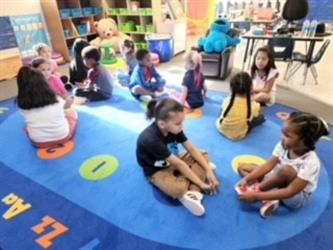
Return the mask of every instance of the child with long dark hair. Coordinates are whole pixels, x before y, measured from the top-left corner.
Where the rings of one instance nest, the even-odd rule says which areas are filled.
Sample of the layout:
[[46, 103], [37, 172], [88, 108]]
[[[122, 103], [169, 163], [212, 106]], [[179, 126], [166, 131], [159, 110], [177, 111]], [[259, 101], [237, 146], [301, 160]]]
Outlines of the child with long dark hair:
[[252, 80], [249, 74], [245, 72], [240, 72], [233, 77], [230, 81], [230, 86], [231, 96], [225, 99], [222, 105], [222, 112], [217, 122], [217, 127], [220, 132], [228, 138], [232, 140], [239, 140], [244, 138], [250, 131], [254, 127], [264, 122], [265, 120], [264, 116], [260, 112], [260, 104], [252, 100], [251, 101]]
[[275, 98], [276, 92], [276, 80], [278, 76], [278, 72], [275, 65], [274, 57], [273, 52], [269, 46], [265, 46], [258, 49], [254, 56], [253, 63], [251, 69], [251, 77], [253, 80], [253, 88], [252, 92], [254, 100], [264, 105], [268, 105], [269, 106], [274, 104], [276, 97]]
[[262, 205], [259, 213], [264, 217], [270, 216], [277, 208], [280, 202], [288, 207], [295, 208], [300, 208], [307, 204], [313, 195], [317, 188], [320, 172], [320, 161], [315, 151], [315, 146], [320, 137], [329, 134], [329, 127], [325, 121], [309, 113], [299, 112], [295, 112], [290, 115], [288, 120], [283, 125], [281, 141], [276, 145], [271, 158], [260, 166], [253, 164], [240, 164], [238, 171], [244, 177], [236, 187], [240, 199], [246, 202], [262, 201]]
[[[137, 160], [143, 169], [145, 175], [149, 181], [167, 195], [179, 200], [190, 212], [198, 216], [204, 215], [205, 210], [201, 203], [203, 196], [202, 192], [206, 191], [215, 194], [217, 190], [219, 183], [208, 161], [208, 154], [200, 152], [187, 138], [183, 131], [183, 123], [185, 116], [183, 106], [175, 100], [167, 98], [159, 101], [152, 100], [148, 103], [147, 110], [147, 117], [150, 119], [154, 118], [154, 122], [139, 135], [136, 152]], [[187, 152], [179, 155], [175, 155], [170, 152], [167, 146], [170, 143], [182, 143]], [[208, 179], [208, 184], [204, 181]]]
[[26, 121], [26, 131], [33, 145], [37, 147], [51, 147], [59, 144], [64, 143], [72, 138], [75, 131], [77, 120], [77, 115], [75, 111], [71, 109], [64, 110], [65, 101], [61, 98], [57, 98], [53, 91], [50, 88], [44, 76], [40, 71], [24, 66], [19, 69], [17, 80], [18, 90], [17, 103]]
[[70, 63], [69, 70], [69, 80], [73, 85], [81, 84], [87, 79], [88, 75], [88, 69], [85, 65], [81, 54], [83, 49], [91, 44], [81, 38], [77, 38], [74, 42], [73, 47], [73, 58]]
[[41, 57], [36, 57], [32, 62], [32, 67], [42, 72], [51, 90], [57, 95], [61, 97], [65, 100], [66, 104], [66, 107], [70, 107], [73, 102], [73, 100], [68, 94], [59, 76], [52, 74], [50, 65], [49, 64], [45, 59]]

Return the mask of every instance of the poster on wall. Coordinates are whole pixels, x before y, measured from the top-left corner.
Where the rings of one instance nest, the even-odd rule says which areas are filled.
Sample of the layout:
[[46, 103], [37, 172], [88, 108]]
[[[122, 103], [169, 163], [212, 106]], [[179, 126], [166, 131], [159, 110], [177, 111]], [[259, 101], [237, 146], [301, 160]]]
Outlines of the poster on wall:
[[9, 17], [14, 31], [19, 48], [23, 57], [27, 57], [33, 55], [33, 46], [39, 43], [43, 43], [50, 44], [47, 35], [46, 31], [46, 27], [44, 24], [41, 14], [34, 14], [30, 15], [14, 16]]
[[0, 17], [0, 50], [3, 50], [10, 49], [18, 47], [16, 40], [15, 34], [11, 24], [10, 19], [8, 16], [2, 16], [4, 17]]

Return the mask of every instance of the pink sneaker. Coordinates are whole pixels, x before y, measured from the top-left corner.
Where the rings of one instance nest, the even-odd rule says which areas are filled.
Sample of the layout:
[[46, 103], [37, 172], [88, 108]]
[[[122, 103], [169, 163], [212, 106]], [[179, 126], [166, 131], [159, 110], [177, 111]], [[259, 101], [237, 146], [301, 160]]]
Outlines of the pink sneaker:
[[279, 200], [265, 200], [267, 201], [262, 201], [262, 205], [260, 209], [260, 214], [263, 218], [267, 218], [271, 216], [277, 209], [279, 205]]
[[242, 187], [237, 183], [234, 188], [235, 188], [235, 190], [238, 194], [242, 194], [246, 192], [259, 192], [260, 190], [260, 183], [258, 182], [254, 183], [253, 184]]

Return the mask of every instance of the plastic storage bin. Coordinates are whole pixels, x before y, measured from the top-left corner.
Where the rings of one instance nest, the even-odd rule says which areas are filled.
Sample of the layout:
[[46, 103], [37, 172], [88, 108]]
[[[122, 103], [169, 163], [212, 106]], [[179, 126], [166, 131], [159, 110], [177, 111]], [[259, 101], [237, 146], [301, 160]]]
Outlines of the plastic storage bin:
[[136, 31], [139, 32], [145, 32], [145, 27], [142, 25], [136, 25]]
[[145, 15], [152, 15], [152, 8], [145, 8], [144, 11]]
[[78, 17], [82, 16], [82, 13], [81, 8], [72, 8], [71, 11], [71, 16], [74, 17]]
[[119, 13], [118, 8], [109, 8], [108, 11], [109, 15], [117, 15]]
[[82, 9], [83, 15], [85, 16], [89, 16], [93, 15], [94, 11], [94, 8], [92, 7], [86, 7]]
[[64, 34], [66, 38], [70, 37], [71, 35], [70, 30], [68, 29], [64, 29]]
[[102, 13], [103, 10], [102, 7], [93, 7], [93, 13], [94, 15], [98, 15]]
[[159, 55], [160, 62], [166, 62], [170, 60], [173, 54], [173, 41], [171, 35], [167, 34], [153, 34], [147, 36], [146, 39], [148, 42], [148, 46], [150, 51]]
[[71, 17], [71, 9], [62, 9], [58, 12], [60, 12], [60, 16], [63, 20], [64, 19]]
[[88, 33], [87, 24], [78, 24], [80, 25], [76, 25], [77, 30], [80, 35], [83, 35]]
[[120, 15], [127, 15], [128, 13], [128, 9], [126, 8], [119, 8], [118, 11]]
[[155, 32], [155, 28], [153, 24], [146, 24], [145, 29], [146, 32], [154, 33]]

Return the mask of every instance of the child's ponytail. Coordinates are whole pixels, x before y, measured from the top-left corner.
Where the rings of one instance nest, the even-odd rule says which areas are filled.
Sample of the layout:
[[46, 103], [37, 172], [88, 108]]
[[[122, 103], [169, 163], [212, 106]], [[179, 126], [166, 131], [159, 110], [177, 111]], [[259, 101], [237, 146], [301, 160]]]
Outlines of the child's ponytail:
[[183, 112], [184, 110], [183, 106], [178, 102], [176, 100], [169, 98], [167, 98], [162, 100], [158, 101], [154, 99], [150, 101], [147, 105], [146, 117], [149, 119], [155, 118], [155, 120], [162, 120], [164, 121], [169, 119], [170, 117], [170, 113], [175, 112], [173, 113], [179, 112]]
[[157, 100], [156, 99], [152, 99], [147, 105], [146, 118], [149, 119], [149, 120], [154, 118], [155, 116], [155, 109], [157, 102]]
[[197, 88], [200, 88], [201, 80], [202, 63], [201, 56], [200, 54], [196, 52], [196, 53], [193, 54], [193, 59], [195, 67], [194, 70], [195, 84]]

